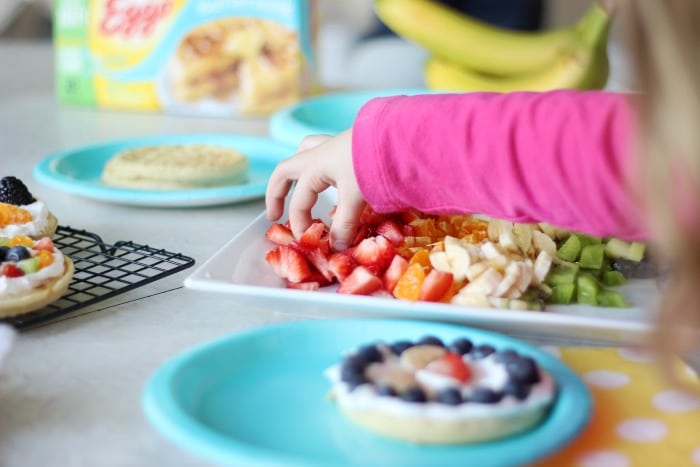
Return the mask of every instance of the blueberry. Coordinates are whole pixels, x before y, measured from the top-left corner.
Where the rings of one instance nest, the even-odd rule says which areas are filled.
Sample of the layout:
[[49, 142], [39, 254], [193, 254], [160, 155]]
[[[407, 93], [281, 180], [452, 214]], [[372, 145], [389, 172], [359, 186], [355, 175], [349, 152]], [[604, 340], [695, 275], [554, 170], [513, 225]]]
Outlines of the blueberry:
[[403, 340], [402, 341], [398, 341], [392, 344], [390, 347], [393, 353], [397, 355], [401, 355], [405, 350], [413, 346], [414, 345], [412, 342]]
[[449, 347], [450, 351], [459, 355], [463, 355], [469, 353], [473, 347], [473, 343], [469, 339], [465, 338], [458, 338], [451, 343]]
[[494, 361], [504, 363], [521, 357], [514, 349], [505, 349], [496, 352], [494, 356]]
[[438, 392], [436, 396], [436, 401], [444, 404], [451, 405], [458, 405], [462, 403], [463, 399], [461, 393], [458, 389], [454, 388], [447, 388]]
[[367, 363], [378, 362], [383, 361], [383, 356], [380, 351], [376, 345], [368, 345], [362, 347], [358, 349], [357, 354], [358, 355], [364, 358]]
[[31, 256], [29, 251], [26, 247], [22, 246], [16, 246], [9, 248], [5, 255], [5, 259], [8, 261], [17, 262], [28, 258]]
[[384, 384], [377, 386], [377, 391], [378, 395], [382, 396], [386, 396], [393, 397], [397, 396], [397, 392], [391, 386]]
[[505, 362], [506, 371], [510, 377], [512, 379], [518, 382], [526, 384], [532, 384], [536, 383], [540, 380], [537, 365], [533, 359], [529, 357], [523, 357]]
[[418, 342], [418, 344], [423, 345], [433, 345], [443, 347], [445, 346], [443, 342], [440, 338], [433, 336], [429, 335], [421, 338]]
[[473, 347], [470, 353], [472, 359], [481, 359], [486, 357], [494, 353], [495, 349], [493, 346], [484, 344]]
[[0, 246], [0, 262], [2, 262], [6, 260], [6, 255], [9, 249], [9, 247], [5, 246]]
[[417, 387], [411, 387], [404, 392], [401, 397], [405, 401], [410, 402], [414, 402], [419, 403], [426, 402], [427, 398], [424, 392], [421, 388]]
[[523, 383], [518, 382], [510, 378], [505, 385], [502, 392], [506, 395], [510, 395], [520, 400], [526, 399], [529, 394], [531, 386]]
[[495, 391], [489, 388], [478, 387], [473, 390], [470, 399], [470, 401], [478, 403], [484, 403], [488, 404], [495, 403], [499, 402], [503, 396], [503, 392]]
[[363, 357], [357, 354], [353, 354], [353, 355], [346, 357], [341, 365], [340, 374], [341, 380], [347, 383], [352, 387], [367, 382], [367, 380], [364, 374], [365, 369], [368, 363]]

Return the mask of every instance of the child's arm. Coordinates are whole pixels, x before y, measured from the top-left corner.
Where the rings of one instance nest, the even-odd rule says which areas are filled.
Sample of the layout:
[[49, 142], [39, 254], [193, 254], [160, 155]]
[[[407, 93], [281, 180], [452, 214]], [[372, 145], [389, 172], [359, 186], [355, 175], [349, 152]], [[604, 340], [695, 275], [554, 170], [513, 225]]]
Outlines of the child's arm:
[[478, 93], [446, 95], [402, 96], [372, 100], [362, 108], [353, 128], [352, 141], [354, 169], [361, 192], [372, 207], [381, 212], [397, 211], [412, 207], [430, 213], [478, 213], [519, 222], [548, 222], [560, 227], [601, 236], [613, 235], [630, 239], [647, 238], [647, 232], [643, 216], [629, 193], [625, 179], [630, 161], [631, 111], [626, 96], [602, 91], [557, 91], [545, 93], [522, 93], [500, 94]]

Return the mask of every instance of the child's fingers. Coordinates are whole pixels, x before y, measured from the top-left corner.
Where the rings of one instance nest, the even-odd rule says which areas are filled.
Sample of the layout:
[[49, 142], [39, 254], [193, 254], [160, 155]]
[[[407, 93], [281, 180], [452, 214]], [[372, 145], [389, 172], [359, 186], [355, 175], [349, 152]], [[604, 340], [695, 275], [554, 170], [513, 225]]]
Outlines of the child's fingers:
[[313, 174], [303, 174], [297, 181], [292, 194], [289, 205], [289, 218], [291, 230], [296, 238], [299, 238], [304, 231], [311, 225], [312, 219], [311, 211], [318, 199], [318, 194], [328, 188], [329, 184], [320, 177]]
[[330, 232], [330, 239], [332, 248], [337, 251], [341, 251], [347, 248], [351, 244], [359, 225], [359, 219], [365, 204], [364, 199], [355, 195], [355, 193], [344, 189], [344, 186], [339, 186], [338, 203], [332, 221]]
[[292, 182], [290, 179], [273, 184], [274, 183], [268, 183], [265, 195], [266, 216], [268, 220], [275, 221], [281, 218], [284, 212], [284, 203], [287, 195], [291, 187]]
[[300, 157], [296, 155], [279, 163], [275, 168], [269, 178], [265, 193], [266, 217], [270, 220], [274, 221], [280, 218], [284, 212], [284, 206], [285, 200], [291, 188], [292, 182], [298, 178], [304, 166], [304, 164]]

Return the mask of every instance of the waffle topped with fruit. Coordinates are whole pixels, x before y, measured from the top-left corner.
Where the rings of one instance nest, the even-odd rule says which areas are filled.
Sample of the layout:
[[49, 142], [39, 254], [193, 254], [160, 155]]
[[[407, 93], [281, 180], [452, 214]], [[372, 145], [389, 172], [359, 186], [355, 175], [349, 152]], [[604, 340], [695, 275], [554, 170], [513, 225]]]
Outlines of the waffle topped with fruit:
[[0, 237], [0, 317], [9, 317], [39, 309], [60, 298], [67, 289], [73, 276], [74, 269], [72, 261], [55, 247], [50, 237], [44, 237], [38, 240], [34, 240], [26, 236], [14, 236], [12, 237]]
[[49, 210], [47, 206], [43, 201], [35, 199], [23, 182], [14, 176], [7, 176], [0, 179], [0, 237], [26, 236], [36, 239], [53, 235], [57, 226], [57, 219]]
[[551, 376], [531, 357], [510, 349], [498, 349], [487, 343], [475, 344], [467, 338], [459, 338], [447, 345], [439, 338], [427, 336], [417, 342], [401, 341], [390, 344], [382, 342], [361, 347], [351, 352], [339, 363], [328, 370], [327, 375], [333, 384], [332, 393], [342, 412], [352, 421], [376, 433], [417, 443], [432, 444], [450, 444], [480, 442], [509, 436], [532, 428], [545, 416], [556, 397], [556, 386]]

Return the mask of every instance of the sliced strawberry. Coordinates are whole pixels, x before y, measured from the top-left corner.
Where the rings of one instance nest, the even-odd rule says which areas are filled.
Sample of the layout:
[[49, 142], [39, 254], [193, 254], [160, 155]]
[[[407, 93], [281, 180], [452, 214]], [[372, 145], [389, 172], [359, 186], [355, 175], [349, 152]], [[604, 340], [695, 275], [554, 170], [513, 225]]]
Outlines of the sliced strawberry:
[[376, 212], [367, 204], [364, 207], [359, 220], [360, 225], [375, 227], [382, 223], [385, 219], [384, 216]]
[[398, 246], [402, 244], [404, 240], [404, 235], [401, 228], [397, 223], [392, 220], [384, 220], [376, 229], [376, 233], [388, 239], [394, 246]]
[[316, 247], [294, 240], [289, 245], [289, 247], [304, 255], [308, 261], [314, 268], [313, 270], [319, 272], [323, 277], [325, 283], [331, 283], [334, 279], [333, 271], [330, 269], [330, 265], [328, 259], [328, 255], [322, 251], [320, 247]]
[[389, 240], [382, 236], [378, 235], [377, 236], [365, 239], [357, 245], [353, 254], [354, 259], [363, 266], [374, 266], [378, 272], [383, 273], [389, 265], [396, 254], [396, 250]]
[[340, 282], [344, 281], [347, 277], [357, 265], [356, 261], [349, 255], [343, 252], [332, 253], [328, 258], [329, 268], [335, 278], [337, 278]]
[[319, 247], [327, 254], [330, 250], [330, 245], [328, 235], [329, 229], [327, 225], [319, 220], [314, 220], [310, 226], [303, 232], [299, 239], [300, 243], [313, 247]]
[[453, 283], [453, 275], [452, 273], [435, 269], [431, 269], [423, 281], [419, 295], [418, 300], [436, 302], [440, 300], [450, 288]]
[[34, 244], [33, 248], [36, 250], [40, 251], [44, 250], [49, 252], [53, 252], [54, 250], [54, 244], [51, 238], [49, 237], [43, 237]]
[[280, 277], [286, 279], [290, 282], [295, 283], [304, 282], [311, 276], [312, 272], [311, 268], [305, 256], [290, 246], [280, 245], [266, 253], [266, 260], [271, 266], [276, 274]]
[[287, 288], [300, 290], [317, 291], [320, 287], [319, 282], [313, 281], [307, 281], [309, 282], [293, 283], [288, 283]]
[[419, 219], [423, 217], [419, 211], [415, 210], [408, 210], [400, 213], [400, 215], [401, 219], [404, 224], [408, 224], [413, 221]]
[[333, 281], [335, 276], [333, 271], [331, 268], [330, 263], [326, 254], [318, 247], [312, 249], [306, 254], [307, 258], [324, 277], [329, 283]]
[[25, 275], [24, 271], [16, 266], [15, 264], [9, 263], [5, 263], [0, 271], [1, 275], [11, 278], [21, 277]]
[[265, 234], [266, 238], [279, 245], [289, 245], [290, 242], [294, 240], [294, 236], [289, 228], [282, 224], [274, 223], [270, 227]]
[[382, 280], [365, 267], [361, 266], [357, 266], [345, 279], [340, 285], [337, 291], [339, 293], [362, 295], [370, 295], [383, 287]]
[[355, 246], [365, 239], [373, 236], [374, 235], [370, 227], [366, 225], [361, 225], [356, 232], [351, 245]]
[[319, 285], [319, 287], [324, 287], [334, 282], [334, 281], [326, 279], [321, 273], [315, 270], [313, 270], [311, 274], [305, 281], [306, 282], [317, 282]]
[[471, 372], [469, 366], [464, 361], [462, 357], [455, 353], [450, 352], [446, 353], [438, 359], [431, 362], [426, 366], [425, 370], [445, 375], [455, 379], [461, 382], [465, 382], [469, 380], [471, 376]]
[[409, 264], [405, 258], [397, 254], [393, 258], [391, 263], [384, 273], [383, 278], [383, 282], [385, 290], [391, 293], [396, 285], [399, 279], [407, 269]]

